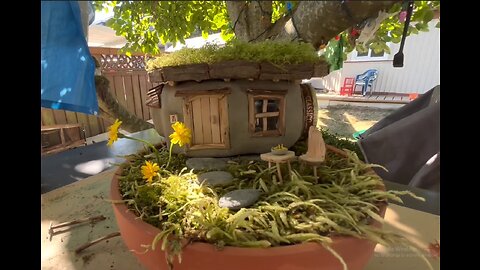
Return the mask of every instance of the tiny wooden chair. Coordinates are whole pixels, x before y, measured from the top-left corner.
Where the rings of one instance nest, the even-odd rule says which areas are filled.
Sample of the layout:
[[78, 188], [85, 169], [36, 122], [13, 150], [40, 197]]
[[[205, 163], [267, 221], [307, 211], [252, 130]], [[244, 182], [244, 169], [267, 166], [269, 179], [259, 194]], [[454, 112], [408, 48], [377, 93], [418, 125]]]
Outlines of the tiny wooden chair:
[[315, 127], [311, 126], [309, 129], [309, 132], [307, 144], [308, 148], [306, 154], [300, 156], [299, 159], [300, 161], [305, 163], [308, 165], [313, 166], [314, 176], [317, 177], [317, 167], [325, 160], [326, 152], [326, 146], [322, 136], [322, 132]]

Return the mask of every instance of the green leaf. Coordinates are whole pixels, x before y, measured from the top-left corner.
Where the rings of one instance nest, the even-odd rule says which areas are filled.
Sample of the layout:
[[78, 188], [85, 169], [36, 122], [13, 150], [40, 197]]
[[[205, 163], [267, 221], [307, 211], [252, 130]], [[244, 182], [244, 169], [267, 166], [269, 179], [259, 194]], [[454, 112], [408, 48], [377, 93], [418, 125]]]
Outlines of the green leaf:
[[424, 28], [423, 24], [424, 23], [420, 22], [416, 24], [415, 23], [415, 28], [419, 30], [422, 30], [420, 29]]
[[205, 39], [207, 39], [209, 35], [208, 32], [209, 31], [202, 31], [202, 37]]
[[382, 52], [384, 50], [382, 48], [376, 47], [373, 49], [376, 54], [378, 54]]
[[422, 8], [417, 9], [413, 14], [412, 17], [412, 21], [422, 21], [425, 14], [426, 9]]
[[353, 51], [354, 47], [352, 46], [347, 46], [344, 48], [346, 53], [349, 53]]
[[358, 52], [363, 53], [364, 53], [368, 52], [368, 48], [367, 48], [363, 45], [362, 44], [358, 44], [355, 48]]
[[385, 42], [390, 42], [392, 39], [393, 38], [387, 35], [384, 35], [380, 37], [382, 41], [383, 40]]
[[423, 32], [427, 32], [429, 31], [428, 26], [429, 25], [421, 22], [418, 23], [415, 26], [418, 30]]
[[434, 12], [431, 10], [427, 10], [424, 15], [423, 20], [424, 23], [426, 24], [432, 20], [434, 16]]
[[106, 27], [107, 26], [110, 27], [112, 27], [113, 29], [114, 25], [116, 25], [116, 20], [113, 18], [110, 19], [105, 22]]
[[389, 13], [395, 13], [400, 12], [401, 8], [401, 4], [399, 3], [395, 3], [389, 11]]
[[409, 31], [414, 34], [418, 34], [418, 32], [417, 28], [413, 27], [410, 25], [409, 27]]
[[435, 25], [436, 28], [440, 28], [440, 21], [436, 23], [438, 24]]
[[384, 53], [391, 54], [391, 51], [389, 46], [385, 43], [383, 44], [382, 44], [381, 48], [386, 52]]
[[391, 42], [395, 43], [399, 43], [401, 41], [401, 37], [393, 37], [391, 41]]

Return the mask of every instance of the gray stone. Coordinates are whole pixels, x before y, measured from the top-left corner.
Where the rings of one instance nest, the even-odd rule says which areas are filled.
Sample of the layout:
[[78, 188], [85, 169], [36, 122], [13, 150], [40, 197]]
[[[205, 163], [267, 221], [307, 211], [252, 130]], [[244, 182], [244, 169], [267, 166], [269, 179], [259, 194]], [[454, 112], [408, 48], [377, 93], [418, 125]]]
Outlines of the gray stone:
[[213, 186], [222, 186], [227, 185], [233, 182], [233, 177], [230, 172], [222, 171], [210, 171], [212, 172], [203, 173], [198, 175], [198, 180], [201, 184], [203, 181], [206, 185]]
[[191, 158], [187, 159], [186, 164], [189, 169], [200, 170], [221, 170], [225, 168], [226, 168], [227, 164], [225, 160], [221, 159], [211, 158]]
[[245, 208], [249, 206], [254, 204], [259, 198], [261, 194], [259, 190], [255, 189], [241, 189], [239, 190], [232, 191], [222, 196], [219, 200], [219, 206], [222, 207], [228, 208], [232, 210], [238, 210], [242, 208]]
[[231, 159], [234, 161], [240, 161], [244, 160], [253, 161], [261, 161], [260, 155], [256, 154], [257, 155], [241, 155]]

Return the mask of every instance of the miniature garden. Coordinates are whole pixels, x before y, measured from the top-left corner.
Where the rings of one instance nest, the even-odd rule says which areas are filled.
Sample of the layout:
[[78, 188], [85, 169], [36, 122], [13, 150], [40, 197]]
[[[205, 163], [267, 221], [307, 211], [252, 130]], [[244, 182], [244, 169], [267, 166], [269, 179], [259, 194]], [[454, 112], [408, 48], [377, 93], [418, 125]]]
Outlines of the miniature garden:
[[[336, 251], [330, 248], [332, 237], [340, 235], [366, 239], [385, 245], [400, 244], [416, 248], [400, 235], [389, 233], [371, 225], [374, 220], [381, 223], [387, 200], [401, 201], [400, 195], [407, 195], [422, 199], [407, 191], [385, 191], [381, 179], [370, 169], [376, 165], [364, 164], [353, 151], [329, 147], [323, 163], [318, 167], [318, 177], [312, 176], [312, 168], [293, 161], [290, 169], [281, 166], [281, 174], [287, 176], [281, 184], [275, 167], [270, 167], [256, 156], [242, 156], [197, 162], [183, 154], [173, 154], [166, 145], [149, 147], [148, 142], [144, 151], [128, 157], [128, 162], [121, 165], [118, 174], [119, 188], [124, 200], [115, 203], [124, 203], [142, 220], [160, 229], [161, 233], [157, 235], [152, 243], [145, 243], [145, 250], [163, 249], [167, 254], [168, 264], [173, 267], [174, 258], [181, 260], [182, 250], [186, 245], [195, 242], [213, 243], [220, 250], [226, 246], [266, 248], [270, 247], [292, 245], [308, 242], [317, 242], [334, 255], [347, 270], [347, 265]], [[170, 146], [176, 144], [183, 146], [191, 142], [191, 131], [182, 123], [177, 122], [171, 127], [175, 130], [170, 136]], [[117, 132], [121, 122], [116, 122], [110, 129], [110, 144], [119, 138], [127, 137]], [[300, 152], [306, 149], [298, 144], [293, 148]], [[272, 150], [280, 147], [272, 146]]]
[[[337, 238], [363, 239], [388, 246], [394, 244], [403, 245], [419, 253], [415, 246], [400, 235], [381, 230], [387, 201], [403, 202], [400, 196], [405, 195], [424, 200], [407, 191], [385, 190], [382, 180], [371, 168], [377, 165], [366, 164], [356, 144], [316, 127], [316, 103], [312, 102], [313, 88], [300, 82], [315, 75], [315, 71], [327, 74], [328, 66], [311, 45], [303, 43], [266, 41], [255, 43], [233, 42], [223, 47], [209, 45], [199, 49], [185, 49], [150, 60], [147, 64], [151, 81], [160, 83], [154, 95], [157, 101], [152, 110], [156, 130], [170, 141], [157, 147], [146, 142], [144, 151], [128, 157], [128, 162], [121, 165], [112, 183], [113, 192], [120, 191], [116, 203], [126, 204], [136, 217], [158, 229], [157, 233], [140, 244], [143, 250], [139, 250], [138, 243], [129, 245], [138, 255], [161, 249], [165, 255], [165, 265], [170, 269], [184, 266], [186, 260], [191, 263], [193, 257], [182, 260], [185, 250], [195, 243], [207, 243], [219, 250], [231, 247], [270, 249], [298, 246], [310, 242], [317, 243], [330, 254], [331, 265], [323, 259], [322, 267], [330, 269], [362, 269], [373, 252], [374, 245], [363, 248], [362, 253], [354, 250], [352, 255], [338, 247], [332, 248]], [[117, 120], [110, 130], [109, 145], [124, 135], [117, 132], [121, 123]], [[228, 122], [245, 123], [232, 125]], [[127, 245], [131, 242], [124, 236]]]

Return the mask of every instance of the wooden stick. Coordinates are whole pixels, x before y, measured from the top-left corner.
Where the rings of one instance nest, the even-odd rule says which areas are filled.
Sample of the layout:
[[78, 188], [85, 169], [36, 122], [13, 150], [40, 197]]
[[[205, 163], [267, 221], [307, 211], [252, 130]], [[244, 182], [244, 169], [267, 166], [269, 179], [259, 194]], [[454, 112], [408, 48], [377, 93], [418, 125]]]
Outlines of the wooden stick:
[[84, 223], [91, 221], [92, 222], [96, 222], [107, 219], [106, 218], [106, 217], [102, 215], [100, 215], [98, 216], [75, 220], [68, 222], [61, 223], [53, 226], [50, 226], [51, 229], [54, 229], [67, 226]]
[[100, 221], [104, 220], [107, 218], [105, 216], [101, 215], [98, 216], [75, 220], [67, 222], [65, 222], [52, 226], [53, 222], [50, 222], [49, 230], [48, 232], [49, 236], [49, 240], [51, 241], [53, 236], [57, 233], [53, 230], [56, 229], [63, 227], [80, 224], [88, 222], [94, 223]]
[[283, 179], [281, 174], [280, 163], [276, 163], [278, 176], [279, 176], [279, 184], [283, 184]]
[[92, 241], [84, 244], [76, 249], [75, 252], [77, 254], [84, 250], [85, 249], [102, 241], [105, 240], [122, 235], [119, 233], [121, 232], [114, 232], [102, 237]]

